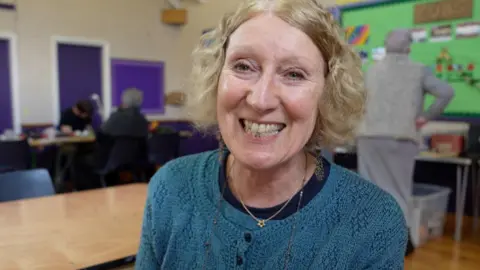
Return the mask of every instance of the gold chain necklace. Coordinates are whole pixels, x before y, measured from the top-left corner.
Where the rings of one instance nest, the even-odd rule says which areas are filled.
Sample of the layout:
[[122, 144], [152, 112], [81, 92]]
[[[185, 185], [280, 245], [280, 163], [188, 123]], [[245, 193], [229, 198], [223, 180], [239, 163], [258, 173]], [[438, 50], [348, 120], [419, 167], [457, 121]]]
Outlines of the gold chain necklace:
[[[266, 224], [266, 223], [274, 218], [283, 211], [290, 202], [295, 196], [298, 193], [296, 192], [286, 201], [280, 209], [271, 216], [266, 219], [261, 219], [255, 216], [248, 208], [244, 203], [240, 196], [238, 196], [238, 198], [242, 206], [249, 215], [256, 221], [257, 221], [257, 225], [261, 228], [263, 228]], [[305, 157], [305, 167], [304, 176], [302, 181], [302, 185], [300, 188], [300, 192], [303, 193], [303, 188], [306, 182], [307, 169], [308, 165], [308, 159], [306, 155]], [[227, 181], [231, 179], [229, 174], [228, 176], [227, 174]], [[233, 169], [234, 160], [232, 162], [232, 167]]]
[[266, 219], [260, 219], [258, 218], [254, 215], [253, 214], [243, 202], [239, 196], [239, 200], [245, 210], [253, 219], [257, 221], [257, 226], [260, 226], [258, 227], [263, 228], [266, 224], [267, 221], [269, 221], [275, 217], [280, 213], [282, 212], [292, 199], [295, 195], [295, 193], [293, 196], [288, 199], [278, 211], [268, 218]]
[[[212, 227], [205, 243], [204, 242], [205, 250], [205, 257], [202, 269], [205, 270], [207, 269], [207, 265], [210, 256], [213, 236], [217, 225], [220, 213], [220, 209], [224, 201], [224, 195], [227, 185], [227, 181], [225, 181], [222, 188], [221, 193], [218, 200], [216, 210], [214, 214]], [[295, 214], [293, 215], [293, 219], [291, 231], [286, 251], [284, 257], [284, 270], [288, 270], [289, 263], [292, 255], [291, 252], [292, 250], [293, 240], [295, 236], [297, 222]], [[323, 181], [324, 175], [323, 164], [322, 159], [317, 157], [321, 154], [316, 152], [316, 166], [315, 175], [319, 181]], [[299, 211], [302, 203], [305, 184], [305, 182], [299, 195], [299, 199], [297, 205], [296, 213]], [[220, 158], [219, 162], [222, 167], [222, 158]], [[223, 151], [219, 154], [223, 155]]]

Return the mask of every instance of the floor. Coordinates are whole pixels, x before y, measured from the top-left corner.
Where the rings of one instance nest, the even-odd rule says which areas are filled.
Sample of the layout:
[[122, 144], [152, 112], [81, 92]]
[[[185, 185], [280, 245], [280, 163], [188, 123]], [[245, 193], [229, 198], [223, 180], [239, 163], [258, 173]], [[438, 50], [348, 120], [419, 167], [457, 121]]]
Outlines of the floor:
[[[472, 231], [472, 222], [470, 218], [464, 218], [464, 238], [461, 243], [456, 243], [452, 238], [454, 229], [453, 224], [453, 216], [448, 216], [445, 232], [445, 236], [437, 240], [433, 240], [415, 251], [413, 255], [406, 259], [405, 264], [405, 270], [476, 270], [480, 269], [480, 229], [474, 233]], [[121, 268], [117, 268], [117, 270], [133, 270], [134, 266], [128, 265]]]
[[406, 259], [405, 264], [405, 269], [408, 270], [465, 270], [476, 270], [480, 269], [480, 241], [473, 241], [469, 240], [456, 245], [450, 237], [445, 237], [443, 238], [432, 242], [416, 251], [411, 257]]
[[445, 236], [440, 239], [432, 241], [416, 250], [414, 254], [405, 260], [405, 270], [476, 270], [480, 269], [480, 229], [475, 232], [472, 232], [472, 221], [469, 217], [464, 218], [463, 240], [459, 243], [453, 242], [454, 222], [453, 216], [448, 216], [445, 232]]

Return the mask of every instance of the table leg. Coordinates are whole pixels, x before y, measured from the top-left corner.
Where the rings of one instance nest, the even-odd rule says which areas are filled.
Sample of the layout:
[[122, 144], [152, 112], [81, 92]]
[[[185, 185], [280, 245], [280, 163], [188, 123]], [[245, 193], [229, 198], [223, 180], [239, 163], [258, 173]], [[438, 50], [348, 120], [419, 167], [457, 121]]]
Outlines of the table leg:
[[39, 151], [37, 149], [33, 149], [31, 152], [31, 168], [34, 169], [37, 167], [37, 152], [35, 151]]
[[454, 240], [456, 241], [460, 241], [462, 236], [462, 230], [465, 202], [468, 184], [468, 178], [469, 166], [457, 165], [456, 193], [456, 222]]
[[[72, 168], [75, 154], [74, 152], [64, 152], [59, 149], [59, 151], [56, 158], [54, 182], [55, 186], [57, 192], [62, 192], [65, 173], [69, 168], [72, 174], [73, 170]], [[65, 165], [61, 167], [61, 162], [64, 155], [65, 159]]]
[[62, 157], [62, 153], [60, 148], [57, 149], [55, 164], [54, 167], [55, 165], [54, 171], [55, 169], [54, 178], [54, 182], [55, 188], [57, 191], [58, 193], [60, 190], [60, 186], [62, 182], [62, 177], [63, 177], [61, 165]]
[[475, 174], [472, 179], [473, 181], [473, 188], [472, 186], [473, 194], [473, 199], [472, 197], [473, 203], [473, 229], [475, 232], [478, 228], [479, 205], [480, 195], [480, 178], [479, 180], [480, 172], [480, 168], [476, 163], [474, 169]]

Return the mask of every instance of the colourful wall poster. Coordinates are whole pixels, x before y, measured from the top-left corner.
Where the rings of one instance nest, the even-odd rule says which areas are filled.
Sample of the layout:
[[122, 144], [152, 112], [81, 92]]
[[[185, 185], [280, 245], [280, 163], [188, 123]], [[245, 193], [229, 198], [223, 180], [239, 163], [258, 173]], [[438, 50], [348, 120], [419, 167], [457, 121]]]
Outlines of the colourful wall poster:
[[414, 29], [410, 29], [411, 34], [412, 38], [412, 41], [417, 43], [420, 42], [426, 42], [427, 40], [428, 34], [426, 29], [422, 28], [412, 28]]
[[441, 26], [436, 26], [431, 28], [430, 41], [431, 42], [443, 42], [450, 41], [452, 38], [452, 26], [450, 25], [439, 25]]
[[348, 43], [352, 45], [363, 45], [367, 44], [370, 36], [370, 29], [369, 25], [362, 25], [358, 26], [350, 26], [345, 28], [345, 36], [347, 40]]
[[435, 72], [437, 77], [444, 80], [448, 81], [450, 83], [465, 83], [471, 87], [476, 88], [480, 90], [480, 78], [474, 75], [475, 69], [475, 63], [473, 59], [457, 57], [461, 59], [459, 60], [452, 55], [447, 47], [444, 47], [438, 55], [437, 54], [436, 61]]
[[456, 37], [457, 39], [470, 38], [478, 37], [480, 34], [480, 21], [476, 22], [467, 22], [460, 24], [459, 23], [456, 27]]

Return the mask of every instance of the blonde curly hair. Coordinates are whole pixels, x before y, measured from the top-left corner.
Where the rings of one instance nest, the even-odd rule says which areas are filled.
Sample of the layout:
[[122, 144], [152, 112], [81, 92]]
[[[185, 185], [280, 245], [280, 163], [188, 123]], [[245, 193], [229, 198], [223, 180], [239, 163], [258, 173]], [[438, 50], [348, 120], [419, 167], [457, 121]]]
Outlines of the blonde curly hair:
[[329, 11], [321, 4], [321, 0], [245, 0], [234, 13], [226, 14], [216, 28], [202, 36], [199, 43], [193, 53], [193, 65], [187, 97], [186, 108], [189, 112], [189, 116], [198, 129], [203, 131], [216, 130], [217, 124], [216, 106], [219, 77], [225, 61], [225, 55], [229, 37], [240, 25], [256, 14], [267, 12], [272, 13], [286, 22], [307, 34], [320, 51], [327, 65], [324, 92], [318, 102], [318, 115], [314, 130], [306, 146], [308, 151], [317, 151], [323, 148], [332, 148], [346, 143], [353, 139], [364, 112], [366, 93], [364, 86], [360, 60], [356, 52], [345, 42], [342, 31]]

